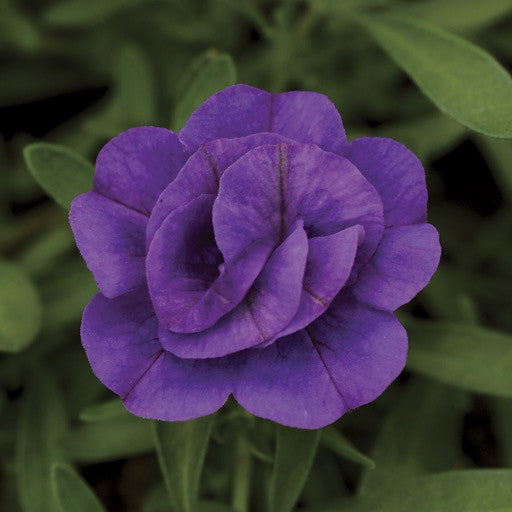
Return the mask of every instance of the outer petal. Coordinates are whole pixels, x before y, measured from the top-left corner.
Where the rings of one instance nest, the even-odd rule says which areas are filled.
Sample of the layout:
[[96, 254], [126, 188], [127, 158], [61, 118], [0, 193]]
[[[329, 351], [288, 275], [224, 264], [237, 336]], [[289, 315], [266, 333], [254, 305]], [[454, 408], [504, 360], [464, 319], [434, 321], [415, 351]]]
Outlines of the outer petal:
[[239, 379], [234, 388], [234, 396], [241, 406], [253, 414], [289, 426], [310, 429], [321, 428], [335, 421], [346, 412], [348, 408], [329, 375], [316, 348], [311, 342], [304, 330], [278, 340], [273, 344], [263, 349], [252, 349], [247, 352], [247, 361], [240, 371]]
[[179, 359], [163, 351], [157, 337], [157, 321], [152, 311], [152, 306], [146, 291], [141, 290], [113, 299], [107, 299], [100, 294], [96, 295], [85, 309], [82, 324], [82, 341], [93, 370], [103, 383], [122, 398], [127, 408], [133, 413], [143, 417], [175, 421], [184, 420], [209, 414], [222, 406], [230, 392], [233, 367], [225, 360], [196, 361]]
[[307, 329], [281, 339], [267, 348], [249, 350], [245, 364], [241, 369], [234, 390], [235, 397], [242, 406], [252, 413], [292, 427], [307, 428], [320, 428], [336, 420], [347, 411], [374, 400], [392, 382], [404, 367], [407, 353], [407, 337], [404, 329], [393, 314], [370, 309], [363, 305], [351, 302], [337, 301], [329, 311]]
[[189, 154], [174, 132], [166, 129], [147, 126], [130, 129], [115, 137], [104, 146], [97, 157], [94, 187], [97, 192], [113, 200], [121, 203], [148, 216], [159, 195], [175, 177], [185, 162]]
[[221, 255], [215, 244], [211, 216], [211, 212], [215, 195], [201, 195], [184, 207], [174, 211], [165, 221], [157, 232], [150, 247], [146, 262], [146, 268], [151, 298], [160, 321], [166, 328], [176, 332], [197, 332], [209, 328], [221, 317], [237, 306], [244, 297], [263, 267], [273, 247], [268, 244], [256, 243], [247, 248], [237, 260], [227, 265], [223, 265]]
[[409, 226], [398, 226], [386, 229], [378, 249], [370, 261], [362, 271], [352, 289], [353, 294], [361, 301], [383, 310], [393, 311], [410, 300], [422, 289], [426, 286], [437, 268], [441, 253], [438, 231], [428, 223]]
[[248, 152], [225, 171], [220, 181], [219, 193], [214, 205], [213, 218], [216, 241], [227, 262], [238, 254], [240, 250], [254, 240], [262, 238], [279, 241], [297, 219], [302, 219], [309, 237], [329, 235], [358, 224], [365, 228], [365, 239], [358, 252], [358, 265], [366, 263], [375, 250], [383, 232], [382, 202], [376, 191], [350, 162], [344, 158], [323, 151], [314, 145], [279, 144], [274, 146], [261, 146]]
[[238, 84], [227, 88], [213, 95], [194, 112], [180, 134], [180, 139], [192, 150], [196, 150], [201, 144], [216, 139], [242, 137], [260, 132], [274, 132], [293, 139], [299, 142], [314, 143], [326, 150], [335, 152], [340, 151], [345, 143], [345, 135], [341, 119], [335, 107], [327, 97], [318, 93], [297, 91], [293, 92], [274, 94], [242, 84]]
[[370, 308], [351, 299], [346, 300], [340, 297], [334, 301], [328, 311], [306, 329], [313, 343], [317, 348], [327, 370], [350, 409], [363, 405], [377, 398], [399, 374], [405, 365], [407, 353], [407, 333], [394, 314]]
[[176, 178], [161, 194], [151, 214], [147, 232], [147, 246], [151, 241], [154, 234], [166, 217], [176, 209], [184, 206], [192, 200], [202, 194], [211, 194], [218, 195], [219, 181], [225, 169], [250, 150], [264, 144], [276, 144], [282, 142], [290, 142], [290, 140], [277, 134], [267, 133], [259, 133], [251, 136], [234, 139], [221, 139], [212, 141], [199, 148], [197, 152], [192, 155], [183, 167]]
[[85, 308], [81, 327], [81, 339], [89, 361], [97, 377], [110, 389], [121, 396], [127, 395], [141, 377], [154, 362], [163, 350], [157, 336], [157, 320], [147, 293], [143, 288], [110, 300], [98, 293]]
[[366, 137], [357, 139], [347, 145], [342, 154], [352, 161], [369, 182], [376, 188], [384, 204], [384, 214], [386, 226], [406, 225], [426, 222], [427, 200], [427, 192], [425, 180], [425, 173], [421, 163], [411, 151], [401, 144], [391, 139], [385, 138], [372, 138]]
[[270, 340], [288, 324], [295, 314], [299, 305], [308, 247], [307, 237], [300, 223], [285, 241], [273, 253], [244, 300], [232, 311], [219, 320], [214, 326], [199, 333], [179, 334], [160, 328], [160, 337], [164, 347], [179, 357], [188, 358], [205, 358], [220, 357]]
[[145, 284], [145, 232], [147, 221], [147, 217], [118, 203], [112, 201], [94, 192], [88, 192], [75, 198], [70, 209], [70, 222], [78, 248], [88, 267], [93, 274], [100, 290], [107, 297], [114, 297]]
[[300, 305], [296, 314], [290, 323], [277, 337], [282, 337], [304, 328], [323, 313], [347, 281], [353, 267], [357, 249], [364, 237], [364, 230], [361, 226], [357, 225], [334, 234], [323, 237], [316, 237], [309, 240], [309, 247]]

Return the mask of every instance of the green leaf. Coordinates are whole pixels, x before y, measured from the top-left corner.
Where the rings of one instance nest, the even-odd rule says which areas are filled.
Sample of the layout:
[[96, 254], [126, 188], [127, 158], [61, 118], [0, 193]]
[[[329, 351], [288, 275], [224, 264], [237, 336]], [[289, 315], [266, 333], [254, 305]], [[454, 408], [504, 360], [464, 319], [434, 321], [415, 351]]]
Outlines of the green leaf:
[[17, 265], [0, 260], [0, 351], [16, 353], [27, 347], [37, 334], [41, 325], [42, 308], [37, 290], [28, 277]]
[[174, 130], [178, 130], [182, 128], [193, 111], [205, 101], [210, 96], [216, 92], [236, 82], [236, 72], [234, 64], [230, 56], [226, 54], [219, 54], [209, 52], [194, 71], [194, 74], [185, 90], [181, 99], [175, 107], [172, 126]]
[[488, 163], [499, 186], [501, 191], [507, 195], [509, 200], [512, 200], [512, 168], [510, 164], [512, 160], [512, 141], [508, 140], [491, 139], [487, 137], [479, 137], [476, 141], [479, 149]]
[[125, 130], [134, 126], [143, 125], [157, 124], [156, 85], [152, 66], [144, 53], [138, 46], [131, 44], [125, 44], [116, 52], [112, 67], [112, 79], [115, 83], [114, 90], [109, 101], [103, 109], [85, 122], [85, 127], [101, 137], [112, 137]]
[[20, 501], [24, 512], [46, 512], [56, 510], [56, 504], [51, 484], [50, 470], [52, 464], [63, 460], [59, 447], [58, 440], [66, 426], [64, 411], [59, 389], [48, 370], [37, 369], [31, 376], [28, 386], [24, 391], [18, 423], [16, 450], [17, 484]]
[[60, 512], [104, 512], [105, 510], [89, 486], [74, 469], [67, 465], [57, 463], [52, 466], [52, 476], [53, 488], [60, 508]]
[[129, 417], [131, 416], [124, 406], [120, 399], [116, 398], [97, 405], [91, 406], [81, 412], [79, 418], [85, 422], [90, 422], [105, 421], [121, 417]]
[[105, 21], [114, 15], [129, 7], [145, 2], [146, 0], [70, 0], [50, 5], [52, 6], [44, 13], [44, 20], [48, 23], [61, 26], [71, 26], [84, 27], [94, 25]]
[[326, 447], [341, 457], [356, 463], [366, 468], [373, 469], [375, 466], [375, 462], [371, 459], [362, 453], [338, 430], [333, 426], [323, 428], [322, 432], [321, 443]]
[[362, 495], [392, 487], [398, 481], [425, 474], [451, 469], [455, 461], [458, 429], [462, 419], [462, 407], [466, 402], [464, 393], [435, 382], [424, 379], [419, 379], [408, 383], [401, 397], [395, 404], [384, 425], [372, 454], [377, 466], [374, 470], [364, 471], [359, 490]]
[[276, 453], [269, 494], [269, 512], [290, 512], [299, 498], [310, 471], [321, 435], [321, 430], [301, 430], [277, 425]]
[[65, 208], [69, 208], [74, 197], [91, 189], [94, 171], [94, 167], [87, 159], [67, 148], [55, 144], [41, 143], [34, 143], [25, 147], [23, 153], [28, 170], [39, 184], [56, 202]]
[[480, 29], [498, 20], [503, 17], [510, 11], [512, 11], [512, 2], [509, 0], [486, 0], [484, 3], [480, 0], [428, 0], [430, 1], [402, 3], [398, 8], [400, 12], [409, 16], [444, 28], [451, 31], [458, 31], [462, 32]]
[[200, 477], [212, 431], [215, 415], [211, 415], [184, 422], [153, 422], [153, 430], [160, 466], [173, 508], [177, 512], [194, 512], [198, 499]]
[[354, 18], [363, 24], [379, 44], [414, 81], [430, 100], [441, 110], [449, 114], [462, 124], [476, 131], [492, 136], [506, 138], [512, 137], [512, 80], [509, 74], [493, 57], [477, 46], [459, 37], [432, 26], [399, 15], [374, 13], [370, 16], [354, 13]]
[[511, 511], [512, 495], [512, 470], [468, 470], [444, 473], [402, 481], [397, 481], [396, 485], [382, 493], [373, 494], [352, 500], [342, 500], [326, 508], [316, 508], [310, 512], [435, 512], [507, 512]]
[[61, 439], [62, 448], [69, 458], [81, 462], [95, 462], [122, 459], [150, 452], [155, 448], [151, 434], [150, 422], [133, 416], [129, 415], [105, 421], [98, 421], [89, 423], [69, 431]]
[[500, 332], [471, 325], [444, 322], [416, 321], [406, 325], [410, 340], [407, 366], [409, 370], [414, 371], [467, 390], [512, 398], [512, 336]]

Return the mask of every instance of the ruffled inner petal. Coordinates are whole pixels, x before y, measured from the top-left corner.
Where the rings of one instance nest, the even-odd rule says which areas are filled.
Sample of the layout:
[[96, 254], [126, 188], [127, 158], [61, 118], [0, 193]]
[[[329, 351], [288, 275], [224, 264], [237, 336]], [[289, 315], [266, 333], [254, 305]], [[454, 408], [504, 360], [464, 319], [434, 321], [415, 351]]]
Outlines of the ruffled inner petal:
[[290, 323], [276, 338], [282, 337], [304, 328], [323, 313], [346, 283], [350, 275], [357, 252], [358, 247], [364, 238], [364, 230], [360, 224], [334, 234], [321, 237], [316, 237], [309, 240], [309, 249], [300, 304], [296, 314]]
[[264, 238], [278, 242], [297, 219], [302, 219], [309, 238], [333, 234], [358, 224], [362, 225], [365, 231], [365, 238], [358, 251], [356, 263], [357, 268], [366, 263], [376, 249], [383, 232], [383, 216], [382, 203], [376, 191], [349, 161], [334, 154], [325, 152], [313, 145], [287, 144], [261, 146], [250, 151], [225, 170], [220, 181], [220, 187], [213, 211], [213, 222], [217, 244], [227, 262], [237, 255], [242, 247], [257, 239]]
[[214, 195], [201, 195], [182, 208], [173, 212], [157, 231], [149, 250], [146, 265], [149, 289], [154, 306], [160, 321], [166, 328], [176, 332], [189, 333], [201, 331], [210, 327], [220, 318], [237, 306], [244, 297], [258, 275], [273, 248], [271, 244], [257, 241], [246, 248], [236, 260], [227, 264], [223, 263], [222, 256], [216, 246], [212, 226], [211, 213], [214, 199]]
[[92, 273], [101, 292], [106, 296], [112, 298], [127, 292], [145, 284], [145, 231], [147, 223], [147, 217], [123, 205], [106, 198], [94, 192], [88, 192], [75, 198], [71, 206], [69, 218], [77, 246], [89, 269]]
[[182, 358], [205, 358], [220, 357], [256, 345], [268, 342], [290, 322], [299, 306], [308, 248], [308, 241], [302, 226], [299, 222], [286, 239], [270, 256], [262, 271], [245, 297], [239, 305], [210, 328], [198, 333], [182, 334], [170, 331], [160, 326], [160, 338], [165, 349]]
[[176, 176], [190, 154], [180, 141], [175, 133], [163, 128], [144, 126], [130, 129], [115, 137], [104, 146], [97, 157], [94, 184], [94, 190], [114, 201], [121, 203], [148, 216], [152, 209], [159, 195]]
[[276, 134], [268, 133], [260, 133], [241, 138], [214, 140], [200, 147], [197, 152], [192, 155], [183, 167], [176, 178], [161, 194], [151, 214], [147, 232], [147, 243], [148, 247], [156, 231], [165, 219], [176, 209], [184, 206], [192, 200], [202, 194], [211, 194], [218, 195], [219, 181], [225, 169], [250, 150], [264, 144], [276, 144], [282, 142], [290, 142], [286, 138]]
[[213, 95], [194, 112], [180, 133], [180, 138], [191, 150], [195, 150], [201, 145], [214, 139], [242, 137], [260, 132], [274, 132], [303, 143], [315, 143], [326, 151], [340, 152], [346, 143], [345, 133], [340, 116], [332, 102], [325, 96], [316, 92], [298, 91], [274, 94], [243, 84], [239, 84], [227, 88]]

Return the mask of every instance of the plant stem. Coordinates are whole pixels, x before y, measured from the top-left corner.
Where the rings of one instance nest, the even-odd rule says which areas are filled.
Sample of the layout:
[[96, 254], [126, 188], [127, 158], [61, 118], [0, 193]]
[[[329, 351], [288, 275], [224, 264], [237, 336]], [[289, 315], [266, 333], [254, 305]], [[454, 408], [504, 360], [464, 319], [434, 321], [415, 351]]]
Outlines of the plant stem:
[[236, 442], [233, 483], [232, 505], [235, 512], [249, 512], [249, 507], [252, 459], [247, 444], [243, 435], [239, 435]]

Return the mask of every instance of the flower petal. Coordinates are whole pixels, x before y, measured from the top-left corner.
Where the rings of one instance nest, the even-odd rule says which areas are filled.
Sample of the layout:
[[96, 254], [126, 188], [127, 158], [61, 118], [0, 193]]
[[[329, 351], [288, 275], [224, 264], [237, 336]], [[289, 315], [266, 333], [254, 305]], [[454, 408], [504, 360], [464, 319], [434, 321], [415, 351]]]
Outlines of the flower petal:
[[246, 363], [242, 367], [237, 381], [234, 387], [234, 395], [239, 404], [252, 414], [275, 421], [281, 424], [293, 427], [309, 429], [321, 428], [335, 421], [349, 409], [338, 392], [314, 346], [304, 331], [300, 331], [277, 341], [264, 349], [252, 349], [248, 351]]
[[159, 195], [176, 176], [189, 155], [175, 133], [166, 129], [147, 126], [130, 129], [115, 137], [104, 146], [97, 157], [94, 184], [94, 189], [99, 193], [111, 199], [149, 216], [152, 209]]
[[418, 224], [410, 226], [398, 226], [386, 229], [376, 253], [362, 271], [352, 289], [353, 293], [360, 301], [383, 310], [393, 311], [410, 300], [427, 285], [438, 265], [441, 253], [438, 231], [429, 224]]
[[308, 247], [307, 238], [300, 222], [288, 237], [272, 254], [244, 300], [233, 310], [222, 318], [213, 326], [201, 332], [188, 334], [179, 334], [160, 328], [160, 338], [165, 349], [182, 358], [209, 358], [220, 357], [270, 340], [288, 324], [295, 314], [299, 305]]
[[158, 323], [148, 296], [143, 287], [136, 291], [128, 293], [114, 299], [108, 299], [98, 292], [84, 310], [81, 328], [81, 340], [95, 375], [110, 389], [121, 396], [128, 394], [138, 380], [154, 362], [163, 350], [157, 336]]
[[365, 238], [358, 251], [358, 265], [366, 263], [375, 250], [383, 232], [382, 203], [376, 191], [347, 159], [323, 151], [314, 145], [279, 144], [261, 146], [250, 151], [225, 170], [220, 182], [220, 187], [213, 211], [213, 222], [217, 244], [227, 261], [237, 255], [241, 249], [257, 239], [267, 239], [279, 242], [297, 219], [302, 219], [309, 237], [330, 235], [357, 224], [365, 228]]
[[148, 247], [156, 231], [161, 225], [165, 218], [176, 209], [185, 205], [202, 194], [213, 194], [217, 196], [220, 178], [225, 169], [250, 150], [264, 144], [275, 144], [281, 142], [289, 142], [286, 138], [276, 134], [266, 133], [261, 133], [235, 139], [221, 139], [210, 142], [200, 147], [187, 161], [175, 179], [161, 194], [151, 214], [147, 232], [147, 243]]
[[309, 247], [300, 305], [296, 314], [290, 323], [277, 337], [282, 337], [304, 328], [323, 313], [347, 281], [350, 275], [358, 248], [364, 237], [364, 230], [361, 226], [357, 225], [334, 234], [322, 237], [316, 237], [309, 240]]
[[393, 314], [372, 309], [353, 301], [342, 302], [337, 299], [328, 312], [306, 329], [280, 339], [266, 348], [248, 350], [246, 362], [240, 369], [234, 388], [234, 396], [241, 405], [251, 413], [288, 426], [311, 429], [321, 428], [336, 420], [349, 410], [372, 401], [394, 380], [404, 367], [407, 353], [407, 339], [406, 332]]
[[147, 293], [144, 289], [109, 300], [98, 293], [85, 309], [82, 324], [82, 341], [91, 365], [98, 378], [115, 393], [119, 394], [128, 410], [142, 417], [174, 421], [186, 420], [211, 413], [223, 405], [231, 390], [231, 375], [235, 368], [226, 360], [216, 360], [200, 361], [179, 359], [163, 350], [157, 337], [157, 320]]
[[181, 141], [192, 150], [196, 150], [200, 145], [215, 139], [242, 137], [260, 132], [274, 132], [304, 143], [314, 143], [327, 151], [339, 152], [346, 142], [344, 129], [338, 112], [330, 100], [324, 95], [314, 92], [304, 92], [300, 91], [274, 94], [242, 84], [238, 84], [220, 91], [209, 98], [193, 113], [180, 134]]
[[216, 246], [213, 231], [211, 212], [215, 195], [201, 195], [182, 208], [174, 211], [165, 221], [157, 232], [151, 244], [146, 261], [146, 266], [150, 295], [160, 322], [167, 328], [175, 332], [197, 332], [209, 328], [221, 317], [237, 306], [244, 297], [260, 272], [273, 248], [270, 244], [256, 243], [247, 248], [237, 260], [225, 265], [221, 272], [222, 257]]
[[386, 226], [406, 225], [426, 222], [427, 200], [427, 193], [424, 170], [419, 160], [411, 151], [401, 144], [389, 138], [366, 137], [355, 140], [348, 145], [342, 154], [352, 161], [369, 182], [376, 188], [383, 202], [385, 222]]
[[75, 198], [71, 206], [69, 218], [77, 246], [89, 269], [93, 274], [100, 291], [106, 296], [112, 298], [145, 284], [145, 231], [147, 223], [147, 217], [137, 212], [94, 192], [88, 192]]

